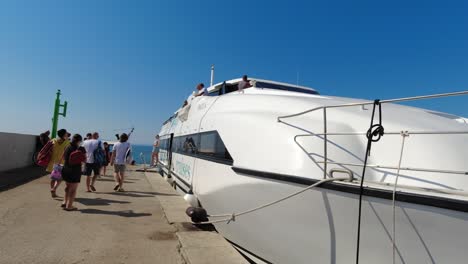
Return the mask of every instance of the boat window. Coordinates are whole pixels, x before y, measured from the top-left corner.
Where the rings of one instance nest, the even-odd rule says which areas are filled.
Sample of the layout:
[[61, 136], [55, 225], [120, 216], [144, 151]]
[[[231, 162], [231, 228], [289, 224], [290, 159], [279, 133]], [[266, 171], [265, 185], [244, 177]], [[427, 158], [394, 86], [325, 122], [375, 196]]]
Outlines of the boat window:
[[188, 153], [194, 154], [198, 151], [197, 150], [196, 142], [198, 141], [197, 139], [197, 135], [189, 135], [184, 138], [183, 147], [183, 152]]
[[296, 92], [310, 94], [320, 94], [316, 91], [303, 88], [296, 87], [279, 84], [263, 82], [257, 81], [255, 85], [256, 88], [263, 88], [279, 90]]
[[173, 146], [172, 151], [176, 153], [187, 154], [196, 154], [197, 152], [197, 148], [198, 136], [197, 134], [193, 134], [191, 135], [187, 135], [175, 137], [173, 140]]
[[200, 141], [198, 151], [199, 154], [219, 159], [222, 159], [232, 161], [232, 158], [225, 146], [220, 136], [215, 130], [211, 132], [201, 133], [200, 136]]
[[221, 88], [216, 90], [215, 90], [209, 93], [209, 96], [215, 96], [222, 95], [222, 90]]
[[233, 92], [238, 91], [238, 85], [237, 83], [233, 84], [224, 83], [221, 85], [216, 87], [215, 90], [212, 91], [208, 94], [211, 96], [216, 96], [225, 94]]
[[[173, 137], [172, 152], [184, 155], [193, 156], [197, 158], [210, 160], [211, 161], [218, 162], [226, 164], [233, 164], [233, 160], [230, 154], [226, 148], [222, 140], [217, 131], [212, 131], [208, 132], [179, 136]], [[168, 150], [169, 146], [169, 139], [161, 139], [161, 149]]]
[[182, 146], [182, 138], [180, 137], [174, 137], [173, 140], [172, 151], [176, 153], [182, 152], [183, 147]]
[[161, 139], [160, 142], [160, 149], [165, 150], [167, 151], [169, 147], [169, 139]]
[[235, 84], [226, 84], [225, 88], [225, 92], [226, 94], [229, 93], [233, 92], [238, 91], [238, 85], [237, 83]]

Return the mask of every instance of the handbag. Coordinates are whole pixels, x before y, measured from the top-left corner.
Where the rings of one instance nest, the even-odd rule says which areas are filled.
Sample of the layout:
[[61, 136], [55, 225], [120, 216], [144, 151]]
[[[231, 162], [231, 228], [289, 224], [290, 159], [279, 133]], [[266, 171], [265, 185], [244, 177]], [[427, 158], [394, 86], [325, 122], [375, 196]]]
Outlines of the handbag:
[[58, 180], [56, 181], [62, 180], [62, 172], [63, 166], [60, 164], [54, 164], [53, 169], [50, 175], [50, 178], [53, 180]]
[[58, 164], [54, 164], [53, 167], [53, 169], [50, 175], [50, 178], [53, 180], [59, 181], [62, 180], [62, 175], [63, 165], [61, 165], [62, 162], [64, 158], [63, 154], [62, 157], [59, 162]]

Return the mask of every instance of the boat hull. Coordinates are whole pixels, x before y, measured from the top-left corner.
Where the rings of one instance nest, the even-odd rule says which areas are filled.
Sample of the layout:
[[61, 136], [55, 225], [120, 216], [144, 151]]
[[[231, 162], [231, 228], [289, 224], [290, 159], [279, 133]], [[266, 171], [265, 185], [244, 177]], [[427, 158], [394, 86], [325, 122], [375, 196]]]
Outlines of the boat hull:
[[[237, 246], [267, 263], [347, 263], [354, 262], [356, 255], [357, 226], [359, 198], [356, 194], [317, 187], [292, 198], [272, 206], [237, 218], [229, 223], [221, 223], [215, 224], [217, 230], [230, 241]], [[464, 212], [397, 201], [395, 211], [395, 234], [396, 240], [395, 263], [463, 263], [465, 259], [465, 246], [468, 242], [468, 214]], [[210, 214], [233, 213], [243, 211], [277, 199], [306, 187], [305, 185], [263, 178], [235, 173], [232, 169], [227, 166], [210, 164], [206, 161], [198, 161], [199, 171], [199, 183], [195, 189], [202, 205]], [[363, 196], [360, 250], [360, 263], [393, 263], [393, 213], [392, 200], [368, 196]]]

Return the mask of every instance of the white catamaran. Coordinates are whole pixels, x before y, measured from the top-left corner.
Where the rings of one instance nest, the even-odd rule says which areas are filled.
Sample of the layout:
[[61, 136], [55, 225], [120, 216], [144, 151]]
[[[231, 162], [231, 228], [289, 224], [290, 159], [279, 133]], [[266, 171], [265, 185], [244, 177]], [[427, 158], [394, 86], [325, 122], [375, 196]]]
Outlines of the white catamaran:
[[173, 179], [174, 187], [182, 192], [193, 194], [196, 198], [198, 205], [206, 209], [217, 230], [253, 263], [466, 263], [468, 244], [468, 120], [457, 116], [396, 104], [401, 102], [467, 94], [463, 92], [377, 101], [370, 101], [322, 95], [310, 88], [260, 79], [250, 79], [251, 87], [238, 91], [239, 78], [214, 85], [208, 88], [209, 96], [194, 97], [163, 124], [161, 131], [161, 147], [160, 158], [163, 174]]

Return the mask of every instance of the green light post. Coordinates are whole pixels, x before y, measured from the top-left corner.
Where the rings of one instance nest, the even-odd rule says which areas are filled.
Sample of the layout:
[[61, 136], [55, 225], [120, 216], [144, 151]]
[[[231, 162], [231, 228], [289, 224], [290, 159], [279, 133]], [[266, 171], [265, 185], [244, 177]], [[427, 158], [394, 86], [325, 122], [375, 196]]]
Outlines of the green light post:
[[[65, 101], [63, 105], [60, 104], [60, 100], [61, 90], [58, 90], [55, 102], [53, 119], [52, 120], [52, 125], [51, 138], [55, 138], [57, 135], [57, 131], [58, 121], [59, 115], [62, 115], [64, 117], [66, 117], [67, 107], [67, 101]], [[62, 113], [58, 112], [60, 111], [60, 107], [63, 107], [63, 111]]]

